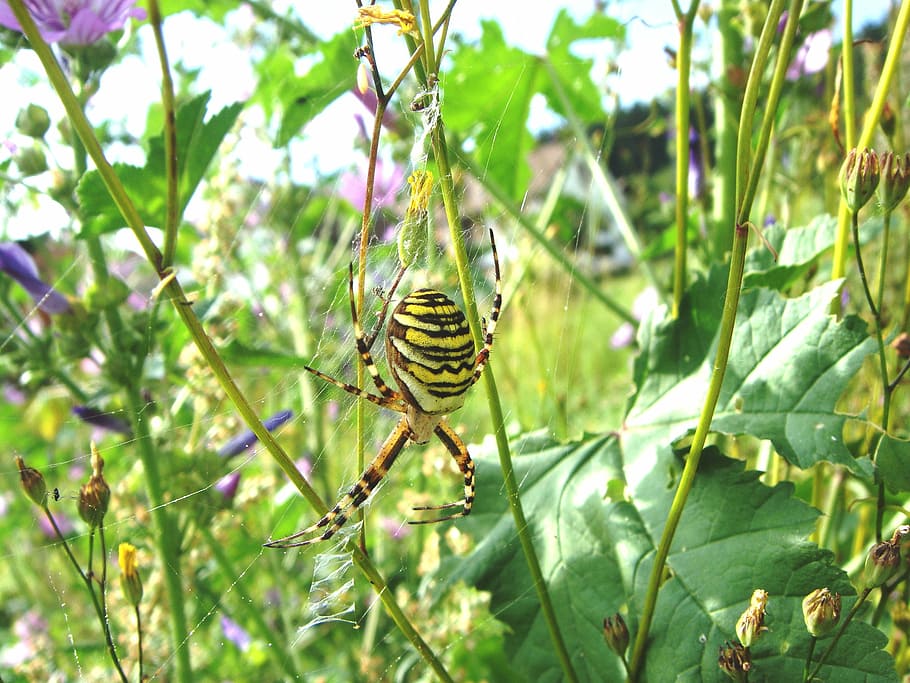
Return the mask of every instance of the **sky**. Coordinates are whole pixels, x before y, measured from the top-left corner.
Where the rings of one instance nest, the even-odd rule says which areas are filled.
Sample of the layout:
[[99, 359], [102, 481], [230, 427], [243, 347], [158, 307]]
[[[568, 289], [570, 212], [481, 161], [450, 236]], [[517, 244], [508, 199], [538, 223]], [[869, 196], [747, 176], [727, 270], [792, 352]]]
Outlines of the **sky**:
[[[608, 13], [626, 25], [628, 48], [617, 56], [618, 72], [611, 81], [623, 104], [649, 100], [673, 88], [676, 76], [663, 49], [677, 44], [676, 24], [669, 0], [630, 0], [608, 3]], [[249, 97], [255, 85], [255, 76], [246, 54], [233, 45], [220, 25], [183, 12], [166, 18], [165, 36], [171, 61], [181, 60], [187, 68], [199, 70], [196, 89], [212, 91], [211, 111]], [[556, 14], [563, 8], [580, 20], [589, 14], [594, 0], [531, 3], [526, 0], [459, 0], [455, 7], [451, 29], [470, 39], [480, 37], [482, 19], [496, 20], [502, 27], [507, 41], [531, 53], [541, 53]], [[144, 54], [130, 57], [106, 73], [100, 90], [92, 100], [89, 116], [96, 124], [106, 119], [124, 122], [127, 131], [139, 137], [145, 129], [148, 106], [158, 98], [160, 77], [149, 26], [137, 26]], [[292, 180], [304, 183], [312, 182], [316, 175], [350, 167], [357, 163], [356, 153], [337, 144], [339, 122], [352, 130], [353, 117], [365, 110], [351, 97], [343, 97], [307, 126], [303, 134], [291, 144]], [[41, 85], [43, 73], [32, 53], [22, 50], [13, 61], [0, 69], [0, 137], [13, 130], [17, 111], [27, 101], [48, 108], [53, 121], [63, 117], [62, 107], [48, 87]], [[280, 0], [272, 4], [279, 13], [292, 4], [315, 34], [327, 37], [350, 28], [355, 15], [355, 2], [296, 0], [292, 3]], [[252, 132], [263, 116], [258, 110], [247, 108], [242, 116], [252, 125], [244, 132], [235, 153], [244, 159], [244, 168], [251, 178], [268, 178], [283, 160], [283, 153], [271, 149], [267, 141], [255, 138]], [[402, 44], [392, 28], [375, 30], [377, 53], [392, 62], [405, 60]], [[872, 0], [856, 4], [855, 27], [885, 15], [888, 0]], [[113, 160], [142, 163], [141, 151], [117, 146], [107, 150]], [[249, 8], [243, 4], [226, 19], [240, 29], [256, 19]], [[555, 122], [543, 107], [532, 108], [531, 129], [545, 129]], [[11, 151], [9, 143], [23, 143], [11, 137], [0, 149], [0, 160]], [[700, 44], [701, 57], [708, 59], [711, 46]], [[27, 212], [13, 223], [34, 221]], [[583, 55], [603, 59], [602, 51]], [[442, 5], [441, 0], [433, 0], [433, 6]]]

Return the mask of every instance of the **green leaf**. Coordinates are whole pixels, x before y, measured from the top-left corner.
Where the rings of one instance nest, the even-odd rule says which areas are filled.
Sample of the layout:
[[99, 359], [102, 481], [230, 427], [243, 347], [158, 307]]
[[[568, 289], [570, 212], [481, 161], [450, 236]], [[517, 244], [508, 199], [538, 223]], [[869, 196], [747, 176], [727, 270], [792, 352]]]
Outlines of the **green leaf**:
[[[831, 554], [803, 540], [813, 529], [819, 513], [792, 496], [793, 488], [788, 482], [769, 489], [758, 481], [759, 472], [743, 472], [743, 463], [722, 457], [715, 449], [707, 449], [668, 562], [670, 577], [661, 587], [642, 681], [725, 681], [717, 665], [718, 646], [735, 637], [734, 628], [754, 589], [763, 588], [771, 594], [767, 624], [771, 628], [753, 647], [753, 681], [798, 681], [810, 641], [800, 613], [802, 597], [821, 585], [847, 596], [855, 593], [846, 575], [831, 563]], [[537, 434], [516, 442], [515, 474], [521, 485], [523, 505], [558, 622], [580, 681], [624, 680], [622, 664], [602, 641], [603, 618], [622, 610], [633, 635], [665, 515], [655, 518], [649, 510], [666, 510], [674, 492], [657, 471], [650, 473], [658, 483], [651, 498], [610, 499], [606, 492], [640, 457], [629, 453], [622, 436], [589, 436], [563, 446]], [[491, 455], [478, 455], [476, 511], [460, 525], [478, 541], [474, 551], [464, 558], [446, 558], [437, 576], [466, 581], [492, 593], [491, 611], [510, 626], [506, 654], [534, 681], [563, 680], [517, 539], [513, 518], [506, 509], [499, 466]], [[853, 681], [896, 681], [892, 661], [884, 650], [886, 636], [864, 623], [853, 623], [821, 673], [824, 680]]]
[[[312, 119], [340, 96], [354, 88], [356, 79], [356, 63], [352, 55], [357, 46], [356, 38], [351, 31], [344, 31], [331, 39], [318, 43], [318, 53], [310, 58], [315, 61], [303, 77], [282, 79], [269, 83], [264, 83], [264, 87], [277, 96], [282, 105], [283, 113], [280, 129], [275, 144], [276, 148], [284, 146]], [[260, 79], [261, 84], [268, 79]]]
[[307, 360], [295, 355], [283, 353], [265, 348], [250, 346], [239, 341], [233, 340], [226, 345], [219, 347], [219, 353], [227, 363], [234, 365], [280, 368], [289, 368], [300, 369], [307, 364]]
[[[622, 680], [621, 662], [604, 644], [601, 632], [603, 618], [622, 611], [633, 634], [642, 607], [653, 560], [684, 463], [672, 446], [697, 423], [715, 356], [727, 273], [720, 267], [693, 284], [675, 321], [661, 308], [638, 331], [641, 353], [634, 368], [635, 389], [621, 430], [561, 445], [537, 434], [516, 442], [514, 467], [529, 528], [562, 635], [582, 681]], [[825, 586], [848, 597], [855, 593], [846, 575], [832, 564], [831, 554], [807, 542], [819, 513], [793, 496], [792, 483], [768, 487], [759, 481], [760, 474], [710, 448], [702, 454], [697, 477], [668, 558], [668, 575], [660, 589], [642, 680], [722, 681], [717, 661], [719, 645], [735, 638], [734, 627], [756, 587], [771, 593], [767, 633], [753, 646], [753, 681], [799, 681], [810, 640], [802, 621], [801, 599], [814, 589]], [[790, 300], [771, 290], [759, 289], [742, 294], [727, 372], [712, 429], [769, 439], [788, 461], [804, 468], [824, 459], [870, 474], [868, 460], [856, 461], [842, 442], [845, 417], [834, 406], [874, 345], [859, 317], [837, 320], [827, 312], [842, 283], [830, 282]], [[502, 492], [502, 477], [495, 462], [482, 454], [478, 459], [475, 511], [462, 525], [478, 543], [470, 556], [445, 560], [438, 576], [463, 578], [492, 593], [491, 611], [509, 625], [508, 653], [534, 681], [559, 681], [563, 677]], [[824, 681], [896, 681], [884, 634], [863, 623], [853, 623], [820, 675]]]
[[[204, 121], [209, 92], [189, 101], [179, 108], [176, 116], [178, 175], [181, 214], [191, 198], [225, 136], [233, 125], [242, 108], [242, 104], [237, 103], [223, 109], [208, 120]], [[115, 164], [114, 169], [146, 225], [159, 227], [165, 223], [166, 172], [163, 136], [159, 135], [149, 141], [148, 159], [144, 168], [123, 164]], [[99, 173], [95, 170], [85, 174], [77, 189], [84, 221], [83, 234], [98, 235], [124, 227], [124, 220], [108, 191]]]
[[[743, 293], [733, 337], [731, 355], [711, 429], [730, 434], [749, 434], [771, 440], [778, 452], [791, 463], [805, 469], [822, 460], [842, 464], [856, 471], [870, 473], [868, 461], [857, 461], [843, 443], [843, 429], [847, 416], [834, 412], [835, 403], [874, 346], [863, 320], [853, 315], [839, 321], [829, 314], [830, 302], [839, 294], [840, 281], [829, 282], [799, 298], [787, 299], [770, 290], [760, 289]], [[699, 279], [688, 293], [678, 320], [668, 320], [656, 316], [642, 324], [638, 338], [642, 352], [635, 365], [636, 392], [630, 404], [625, 429], [636, 439], [669, 443], [695, 427], [715, 355], [726, 274], [715, 269], [706, 281]]]
[[559, 82], [558, 86], [549, 81], [541, 88], [551, 109], [564, 117], [570, 117], [555, 89], [560, 87], [570, 102], [574, 114], [586, 124], [603, 121], [605, 116], [603, 104], [603, 88], [594, 83], [592, 78], [593, 60], [579, 57], [572, 52], [573, 43], [583, 40], [614, 41], [618, 43], [624, 40], [625, 30], [620, 22], [602, 13], [594, 13], [582, 24], [576, 23], [567, 10], [563, 9], [557, 15], [547, 41], [547, 58]]
[[478, 45], [462, 45], [452, 54], [453, 67], [444, 77], [443, 91], [458, 94], [443, 99], [442, 108], [446, 126], [456, 137], [473, 142], [477, 165], [484, 169], [489, 179], [517, 201], [526, 189], [531, 174], [525, 157], [533, 145], [533, 139], [527, 128], [531, 100], [537, 89], [536, 85], [540, 66], [538, 59], [516, 48], [506, 45], [500, 26], [493, 21], [482, 21], [482, 36]]
[[[790, 287], [817, 265], [819, 257], [833, 248], [837, 226], [837, 218], [829, 215], [822, 215], [815, 218], [807, 226], [788, 229], [778, 224], [766, 227], [763, 231], [764, 238], [773, 247], [774, 252], [764, 246], [754, 249], [747, 255], [744, 288], [767, 287], [783, 291]], [[876, 236], [882, 229], [881, 217], [863, 223], [860, 233], [860, 242], [864, 245]]]
[[894, 493], [910, 491], [910, 442], [902, 439], [898, 439], [888, 434], [883, 434], [876, 447], [875, 462], [882, 480], [887, 488]]

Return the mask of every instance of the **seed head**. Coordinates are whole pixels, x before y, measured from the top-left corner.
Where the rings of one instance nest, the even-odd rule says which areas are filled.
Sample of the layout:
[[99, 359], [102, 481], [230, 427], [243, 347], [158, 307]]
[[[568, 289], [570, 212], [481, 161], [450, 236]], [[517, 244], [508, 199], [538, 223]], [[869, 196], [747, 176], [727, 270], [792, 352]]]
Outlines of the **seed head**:
[[802, 607], [806, 628], [813, 637], [824, 637], [833, 631], [839, 620], [841, 609], [841, 596], [837, 593], [831, 593], [828, 588], [821, 588], [815, 590], [805, 597], [802, 603]]
[[849, 153], [841, 169], [840, 178], [842, 194], [848, 207], [853, 213], [857, 213], [869, 200], [873, 195], [879, 182], [880, 172], [878, 156], [871, 150], [867, 148], [859, 152], [854, 147]]
[[766, 607], [768, 600], [768, 593], [762, 589], [756, 589], [751, 596], [750, 605], [740, 617], [736, 625], [737, 636], [744, 647], [749, 648], [763, 631], [769, 630], [763, 625], [766, 613]]
[[748, 680], [748, 675], [751, 668], [751, 656], [748, 649], [739, 643], [732, 643], [727, 640], [719, 649], [718, 664], [722, 671], [728, 675], [732, 680], [738, 683], [746, 683]]
[[617, 654], [621, 656], [624, 654], [629, 644], [630, 636], [626, 623], [619, 612], [612, 616], [604, 619], [603, 630], [605, 640], [611, 649]]
[[93, 472], [87, 483], [81, 486], [78, 505], [80, 517], [93, 529], [102, 524], [104, 516], [108, 509], [110, 498], [110, 489], [103, 476], [103, 470], [104, 462], [93, 442], [91, 448], [92, 455], [91, 460]]
[[24, 491], [29, 498], [36, 504], [43, 507], [46, 503], [47, 493], [47, 487], [43, 475], [37, 470], [26, 465], [24, 461], [20, 456], [16, 456], [15, 460], [20, 476], [20, 482]]
[[878, 193], [880, 204], [885, 212], [893, 211], [905, 197], [910, 186], [910, 152], [903, 155], [895, 155], [891, 152], [884, 152], [879, 159], [881, 175], [881, 181], [878, 188]]

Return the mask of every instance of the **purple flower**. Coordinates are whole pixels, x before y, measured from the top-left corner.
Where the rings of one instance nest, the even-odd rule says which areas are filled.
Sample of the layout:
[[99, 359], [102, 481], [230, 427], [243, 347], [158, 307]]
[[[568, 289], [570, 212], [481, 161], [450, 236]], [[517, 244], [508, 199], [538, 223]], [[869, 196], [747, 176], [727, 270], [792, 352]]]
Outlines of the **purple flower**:
[[[230, 458], [243, 452], [250, 447], [257, 443], [258, 439], [251, 430], [247, 430], [227, 442], [219, 451], [219, 455], [226, 458]], [[293, 417], [293, 412], [289, 410], [282, 410], [263, 421], [263, 424], [268, 431], [273, 431]]]
[[818, 73], [826, 68], [833, 39], [831, 29], [825, 29], [809, 35], [797, 51], [795, 56], [788, 69], [786, 76], [788, 80], [796, 80], [803, 76]]
[[226, 638], [237, 646], [242, 651], [247, 651], [252, 641], [251, 636], [239, 624], [228, 617], [222, 614], [220, 620], [223, 633]]
[[237, 491], [241, 474], [239, 469], [232, 472], [222, 477], [219, 481], [215, 483], [214, 488], [223, 496], [225, 503], [230, 503], [235, 496]]
[[[23, 0], [45, 41], [77, 46], [89, 45], [98, 41], [108, 32], [122, 28], [129, 18], [145, 19], [145, 11], [135, 7], [136, 0]], [[22, 32], [21, 27], [8, 3], [4, 0], [0, 0], [0, 25]]]
[[[385, 162], [378, 158], [376, 164], [374, 189], [373, 194], [373, 209], [379, 209], [394, 206], [396, 196], [403, 186], [405, 178], [405, 169], [398, 164]], [[366, 197], [367, 167], [365, 161], [357, 171], [346, 171], [340, 176], [338, 195], [345, 199], [358, 211], [362, 211]]]
[[88, 406], [74, 406], [71, 411], [83, 421], [96, 427], [130, 437], [132, 433], [130, 425], [126, 420], [116, 417], [110, 412], [103, 412]]
[[[51, 513], [57, 526], [61, 535], [66, 538], [75, 532], [75, 526], [70, 517], [61, 512]], [[44, 535], [53, 540], [59, 540], [59, 536], [46, 515], [42, 514], [38, 518], [38, 525]]]
[[[52, 287], [41, 280], [35, 262], [27, 252], [17, 244], [12, 242], [0, 242], [0, 272], [4, 272], [21, 285], [35, 301], [39, 308], [47, 314], [56, 314], [68, 312], [72, 309], [66, 298]], [[2, 18], [2, 5], [0, 5], [0, 18]]]

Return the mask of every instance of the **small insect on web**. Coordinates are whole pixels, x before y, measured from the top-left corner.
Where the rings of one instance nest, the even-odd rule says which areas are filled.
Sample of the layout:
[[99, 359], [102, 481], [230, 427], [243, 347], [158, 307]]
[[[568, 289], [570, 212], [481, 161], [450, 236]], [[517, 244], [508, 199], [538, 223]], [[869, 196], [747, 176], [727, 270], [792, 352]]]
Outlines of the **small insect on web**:
[[[379, 393], [373, 394], [307, 366], [306, 370], [327, 382], [377, 405], [404, 414], [357, 482], [318, 522], [295, 534], [265, 543], [266, 547], [287, 548], [304, 546], [331, 538], [368, 497], [384, 477], [409, 441], [424, 445], [435, 435], [451, 454], [464, 478], [464, 497], [460, 500], [436, 506], [415, 507], [416, 511], [462, 509], [433, 519], [408, 521], [412, 524], [435, 523], [469, 515], [474, 501], [474, 464], [464, 443], [446, 421], [444, 417], [463, 406], [467, 390], [479, 380], [491, 353], [502, 301], [500, 268], [493, 232], [489, 231], [495, 277], [493, 304], [485, 329], [483, 347], [477, 352], [464, 314], [446, 294], [432, 289], [419, 289], [405, 296], [393, 311], [386, 329], [386, 352], [389, 368], [400, 390], [392, 390], [382, 378], [372, 358], [370, 347], [375, 336], [367, 338], [359, 320], [354, 298], [353, 265], [349, 270], [349, 297], [357, 350]], [[321, 535], [297, 541], [321, 529], [326, 529]], [[386, 310], [384, 305], [377, 330], [385, 320]]]

